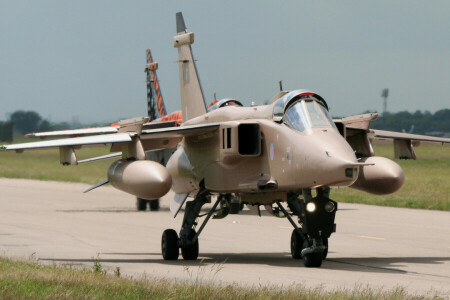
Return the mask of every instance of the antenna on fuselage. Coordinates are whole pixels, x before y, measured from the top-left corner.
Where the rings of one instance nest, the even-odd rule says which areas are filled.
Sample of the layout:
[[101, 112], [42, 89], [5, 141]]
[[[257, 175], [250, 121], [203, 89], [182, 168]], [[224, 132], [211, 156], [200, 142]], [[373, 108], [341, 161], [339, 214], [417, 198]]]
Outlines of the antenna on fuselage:
[[282, 80], [280, 80], [279, 83], [280, 91], [283, 91], [282, 84]]

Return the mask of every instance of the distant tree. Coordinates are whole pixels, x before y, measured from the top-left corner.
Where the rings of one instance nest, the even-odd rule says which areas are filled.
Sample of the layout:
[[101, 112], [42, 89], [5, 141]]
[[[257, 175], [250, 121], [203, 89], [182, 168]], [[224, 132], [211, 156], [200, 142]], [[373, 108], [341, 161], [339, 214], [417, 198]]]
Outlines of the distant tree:
[[54, 126], [47, 120], [45, 119], [43, 120], [42, 120], [39, 126], [39, 130], [38, 131], [42, 132], [54, 130]]
[[0, 120], [0, 141], [5, 142], [12, 142], [13, 138], [12, 130], [13, 124], [12, 122], [1, 122]]
[[23, 134], [30, 132], [37, 131], [39, 130], [39, 126], [41, 122], [42, 118], [37, 112], [31, 111], [24, 111], [20, 110], [11, 114], [10, 119], [11, 123], [12, 121], [14, 125], [14, 130], [16, 133]]
[[395, 131], [401, 131], [403, 130], [408, 131], [413, 128], [413, 133], [421, 134], [425, 134], [432, 132], [450, 133], [450, 109], [442, 109], [433, 114], [428, 111], [422, 112], [418, 110], [412, 114], [406, 111], [395, 113], [391, 113], [387, 112], [385, 113], [372, 123], [371, 128]]

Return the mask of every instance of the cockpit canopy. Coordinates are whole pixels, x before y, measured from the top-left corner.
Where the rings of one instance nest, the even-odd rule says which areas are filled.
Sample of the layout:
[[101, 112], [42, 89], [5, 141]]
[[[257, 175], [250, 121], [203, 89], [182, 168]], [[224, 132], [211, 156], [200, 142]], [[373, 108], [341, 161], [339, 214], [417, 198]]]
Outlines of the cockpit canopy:
[[312, 92], [304, 90], [297, 90], [288, 93], [274, 102], [273, 119], [276, 122], [283, 122], [290, 127], [299, 131], [303, 131], [308, 128], [315, 127], [335, 127], [335, 125], [328, 113], [328, 106], [324, 99], [318, 95]]
[[215, 100], [213, 101], [208, 108], [208, 112], [209, 112], [216, 109], [227, 106], [243, 106], [242, 103], [234, 99], [228, 98], [223, 98], [225, 99]]

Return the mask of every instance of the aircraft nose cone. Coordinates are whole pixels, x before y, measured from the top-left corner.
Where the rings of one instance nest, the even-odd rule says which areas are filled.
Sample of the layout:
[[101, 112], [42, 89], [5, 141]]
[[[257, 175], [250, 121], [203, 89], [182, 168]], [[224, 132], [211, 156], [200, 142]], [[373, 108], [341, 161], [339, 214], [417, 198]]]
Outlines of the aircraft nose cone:
[[310, 137], [309, 143], [310, 147], [308, 160], [311, 160], [311, 167], [308, 171], [308, 176], [313, 177], [312, 185], [317, 186], [347, 186], [352, 184], [356, 179], [358, 171], [358, 162], [353, 150], [344, 138], [339, 133], [329, 130], [331, 131], [321, 132], [315, 131]]

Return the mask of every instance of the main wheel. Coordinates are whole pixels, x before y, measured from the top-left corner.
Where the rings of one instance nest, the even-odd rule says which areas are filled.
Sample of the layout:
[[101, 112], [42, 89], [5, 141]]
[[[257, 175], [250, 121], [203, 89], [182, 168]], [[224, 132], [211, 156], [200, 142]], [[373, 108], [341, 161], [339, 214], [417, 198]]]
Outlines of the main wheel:
[[149, 205], [150, 211], [158, 211], [160, 207], [159, 203], [159, 199], [155, 199], [153, 200], [149, 200]]
[[238, 202], [231, 202], [230, 207], [230, 214], [238, 214], [240, 210], [240, 203]]
[[[307, 267], [320, 267], [322, 263], [323, 258], [322, 253], [318, 252], [319, 253], [312, 253], [306, 254], [302, 256], [304, 264]], [[306, 248], [311, 246], [311, 244], [307, 239], [303, 244], [303, 248]]]
[[291, 253], [293, 258], [296, 259], [300, 259], [301, 257], [301, 250], [303, 249], [303, 245], [304, 241], [300, 234], [298, 233], [296, 229], [294, 229], [291, 236]]
[[163, 255], [164, 260], [177, 260], [179, 256], [178, 237], [178, 236], [175, 230], [172, 229], [168, 229], [163, 232], [161, 243], [162, 257]]
[[[181, 248], [182, 257], [186, 260], [195, 260], [198, 258], [199, 250], [199, 243], [197, 238], [194, 242], [187, 246]], [[191, 229], [189, 233], [188, 238], [190, 241], [196, 235], [196, 231], [193, 229]]]
[[147, 206], [147, 201], [149, 201], [141, 198], [137, 198], [136, 202], [136, 206], [138, 211], [145, 211]]

